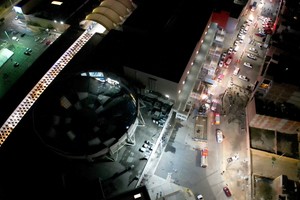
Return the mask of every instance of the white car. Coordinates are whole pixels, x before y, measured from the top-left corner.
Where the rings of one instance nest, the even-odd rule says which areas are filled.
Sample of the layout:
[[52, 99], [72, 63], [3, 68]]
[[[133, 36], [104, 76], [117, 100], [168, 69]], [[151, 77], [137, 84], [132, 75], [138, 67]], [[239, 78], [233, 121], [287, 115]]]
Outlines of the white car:
[[243, 65], [249, 68], [253, 68], [252, 64], [248, 62], [244, 62], [244, 64]]
[[224, 61], [220, 60], [219, 64], [218, 65], [220, 68], [223, 67], [224, 63]]
[[233, 50], [233, 53], [236, 53], [238, 51], [239, 47], [240, 46], [236, 45]]
[[233, 51], [233, 47], [230, 47], [227, 52], [228, 55], [231, 55]]
[[199, 194], [197, 196], [197, 200], [204, 200], [203, 195]]
[[245, 81], [249, 81], [249, 78], [243, 75], [239, 75], [238, 78]]
[[240, 68], [236, 67], [234, 71], [233, 70], [233, 75], [238, 75], [238, 74], [240, 70]]
[[239, 38], [244, 40], [245, 39], [245, 35], [239, 33], [238, 35], [238, 39]]
[[249, 18], [250, 19], [248, 19], [245, 21], [249, 24], [252, 24], [253, 20]]
[[251, 47], [250, 46], [249, 51], [255, 52], [253, 53], [258, 53], [258, 50], [253, 47]]
[[256, 56], [250, 53], [249, 54], [248, 52], [247, 57], [251, 59], [256, 60], [258, 58]]
[[236, 46], [240, 43], [239, 42], [238, 40], [235, 40], [233, 45]]
[[220, 129], [216, 129], [216, 139], [218, 143], [222, 143], [224, 136], [223, 138], [223, 134], [221, 130]]
[[248, 31], [250, 25], [246, 22], [242, 25], [242, 28], [245, 28], [246, 31], [246, 27]]

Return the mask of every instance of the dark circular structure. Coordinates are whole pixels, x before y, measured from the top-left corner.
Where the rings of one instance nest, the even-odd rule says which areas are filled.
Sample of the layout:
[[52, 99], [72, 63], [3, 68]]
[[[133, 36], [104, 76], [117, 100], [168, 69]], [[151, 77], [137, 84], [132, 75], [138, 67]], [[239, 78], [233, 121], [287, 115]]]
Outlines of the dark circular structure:
[[128, 132], [131, 126], [134, 126], [137, 116], [138, 111], [137, 100], [134, 93], [123, 79], [113, 74], [92, 71], [94, 72], [82, 72], [61, 81], [55, 81], [39, 99], [34, 106], [33, 114], [34, 128], [36, 132], [43, 142], [53, 150], [61, 155], [78, 159], [93, 158], [104, 155], [109, 152], [109, 147], [119, 142], [121, 137]]

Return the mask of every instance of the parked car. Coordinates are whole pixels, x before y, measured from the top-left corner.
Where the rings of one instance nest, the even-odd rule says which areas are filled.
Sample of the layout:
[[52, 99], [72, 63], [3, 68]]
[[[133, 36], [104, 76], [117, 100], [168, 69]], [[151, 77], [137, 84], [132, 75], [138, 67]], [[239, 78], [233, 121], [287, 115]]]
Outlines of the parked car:
[[229, 55], [231, 55], [233, 51], [233, 47], [229, 47], [227, 53]]
[[221, 54], [221, 58], [219, 58], [223, 61], [224, 61], [227, 55], [227, 54], [228, 53], [224, 52]]
[[241, 39], [245, 39], [245, 35], [240, 33], [239, 33], [237, 37]]
[[238, 39], [237, 41], [236, 39], [233, 44], [233, 46], [237, 46], [239, 43]]
[[250, 25], [246, 22], [242, 25], [242, 28], [245, 28], [245, 30], [248, 30]]
[[225, 194], [227, 197], [231, 197], [231, 193], [228, 187], [226, 186], [222, 188], [224, 189], [223, 190]]
[[197, 196], [197, 200], [204, 200], [203, 195], [199, 194]]
[[255, 52], [253, 53], [258, 53], [258, 50], [253, 47], [251, 47], [250, 46], [249, 51]]
[[229, 59], [228, 57], [225, 63], [226, 66], [227, 64], [227, 66], [231, 63], [232, 59], [230, 56]]
[[20, 64], [18, 62], [14, 62], [14, 67], [18, 67]]
[[140, 147], [139, 150], [140, 152], [145, 153], [151, 153], [151, 150], [147, 148], [143, 147]]
[[245, 81], [249, 81], [249, 78], [244, 75], [239, 75], [238, 78]]
[[40, 37], [36, 37], [35, 40], [36, 43], [39, 39], [40, 41]]
[[223, 138], [223, 133], [220, 129], [216, 129], [216, 139], [218, 143], [222, 143], [224, 136]]
[[244, 64], [243, 65], [249, 68], [253, 68], [252, 64], [248, 62], [244, 62]]
[[237, 44], [234, 48], [233, 52], [234, 54], [238, 51], [239, 47]]
[[220, 60], [218, 65], [219, 67], [223, 67], [224, 63], [224, 61], [222, 60]]
[[243, 28], [241, 28], [239, 32], [239, 34], [247, 34], [247, 31]]
[[142, 147], [147, 149], [151, 151], [153, 150], [153, 146], [148, 144], [144, 143]]
[[245, 23], [252, 24], [253, 20], [249, 18], [245, 21], [247, 22]]
[[45, 43], [45, 45], [50, 45], [52, 43], [51, 40], [47, 40]]
[[19, 41], [19, 38], [15, 36], [14, 37], [13, 35], [12, 40], [17, 41]]
[[29, 56], [30, 54], [31, 56], [31, 52], [28, 51], [24, 51], [24, 54]]
[[236, 67], [234, 71], [233, 70], [233, 75], [237, 75], [239, 73], [240, 69], [241, 68]]
[[32, 50], [33, 49], [28, 48], [26, 48], [24, 52], [24, 54], [29, 56], [30, 54], [31, 56]]
[[153, 145], [154, 147], [154, 143], [150, 142], [152, 141], [146, 140], [145, 139], [144, 143], [152, 147]]
[[250, 53], [249, 54], [248, 52], [247, 57], [251, 59], [256, 60], [258, 58], [256, 56]]

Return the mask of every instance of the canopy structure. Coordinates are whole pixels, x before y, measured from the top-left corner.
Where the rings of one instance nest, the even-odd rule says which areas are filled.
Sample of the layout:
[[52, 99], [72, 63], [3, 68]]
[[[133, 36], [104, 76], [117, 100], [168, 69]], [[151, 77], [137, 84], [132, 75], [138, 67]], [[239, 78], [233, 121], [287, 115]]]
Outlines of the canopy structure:
[[123, 23], [125, 19], [129, 16], [136, 7], [134, 3], [130, 0], [105, 0], [101, 2], [99, 6], [94, 9], [93, 9], [92, 13], [88, 14], [85, 19], [81, 24], [87, 29], [89, 25], [93, 22], [94, 22], [104, 27], [101, 32], [109, 31], [112, 29], [116, 28]]

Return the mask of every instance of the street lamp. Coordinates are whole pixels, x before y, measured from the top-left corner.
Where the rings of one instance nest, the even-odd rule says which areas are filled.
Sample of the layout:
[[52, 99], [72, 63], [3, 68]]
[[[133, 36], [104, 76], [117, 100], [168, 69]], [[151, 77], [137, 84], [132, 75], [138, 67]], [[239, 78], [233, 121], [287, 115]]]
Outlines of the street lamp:
[[14, 43], [13, 45], [12, 39], [11, 39], [6, 31], [4, 31], [4, 32], [8, 39], [11, 46], [12, 44], [13, 48], [15, 48]]

